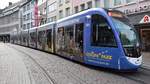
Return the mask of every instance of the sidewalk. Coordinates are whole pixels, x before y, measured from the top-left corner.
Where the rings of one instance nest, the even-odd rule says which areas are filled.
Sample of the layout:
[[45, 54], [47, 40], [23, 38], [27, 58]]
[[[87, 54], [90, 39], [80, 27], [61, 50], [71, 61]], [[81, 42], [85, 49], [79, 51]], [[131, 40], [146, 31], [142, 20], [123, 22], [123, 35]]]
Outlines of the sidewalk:
[[150, 70], [150, 52], [143, 52], [143, 66], [145, 66], [149, 68]]
[[4, 44], [2, 43], [0, 43], [0, 84], [31, 84], [30, 77], [26, 68], [26, 67], [23, 62], [21, 58], [22, 57], [18, 55], [16, 51], [10, 48]]

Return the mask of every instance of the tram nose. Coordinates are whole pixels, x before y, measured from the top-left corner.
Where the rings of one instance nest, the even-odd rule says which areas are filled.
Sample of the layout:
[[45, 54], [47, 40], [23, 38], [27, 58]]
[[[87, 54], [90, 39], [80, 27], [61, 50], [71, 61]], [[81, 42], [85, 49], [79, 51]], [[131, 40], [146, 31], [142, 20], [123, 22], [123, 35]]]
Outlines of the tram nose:
[[142, 64], [142, 54], [141, 56], [137, 58], [127, 57], [127, 60], [131, 63], [138, 66]]

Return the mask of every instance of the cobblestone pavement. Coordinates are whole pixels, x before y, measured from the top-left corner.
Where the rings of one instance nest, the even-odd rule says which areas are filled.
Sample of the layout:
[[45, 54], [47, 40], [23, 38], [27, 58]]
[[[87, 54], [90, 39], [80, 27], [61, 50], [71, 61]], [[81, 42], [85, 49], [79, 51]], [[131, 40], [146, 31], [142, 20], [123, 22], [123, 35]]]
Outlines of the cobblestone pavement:
[[[4, 74], [0, 75], [0, 84], [149, 84], [147, 83], [142, 83], [140, 82], [127, 77], [122, 76], [116, 73], [109, 72], [107, 69], [107, 71], [99, 69], [94, 69], [87, 66], [76, 63], [69, 60], [64, 59], [58, 56], [57, 56], [43, 52], [36, 50], [20, 46], [16, 45], [8, 44], [3, 45], [5, 44], [0, 43], [0, 52], [1, 50], [0, 57], [0, 74], [2, 73]], [[12, 70], [9, 68], [13, 66], [13, 70]], [[18, 72], [13, 72], [15, 69]], [[10, 75], [10, 73], [12, 73], [15, 75]], [[7, 60], [6, 62], [6, 59], [10, 59], [12, 60]], [[3, 59], [5, 56], [5, 62], [4, 59]], [[9, 62], [9, 66], [8, 68], [8, 64]], [[13, 81], [14, 83], [10, 82]], [[19, 77], [19, 79], [16, 78]]]
[[19, 54], [14, 50], [10, 48], [9, 47], [4, 45], [3, 43], [0, 43], [0, 84], [31, 84], [31, 83], [30, 79], [31, 80], [29, 76], [29, 74], [23, 61]]
[[145, 66], [149, 68], [150, 70], [150, 52], [143, 52], [143, 59], [144, 63], [143, 66]]

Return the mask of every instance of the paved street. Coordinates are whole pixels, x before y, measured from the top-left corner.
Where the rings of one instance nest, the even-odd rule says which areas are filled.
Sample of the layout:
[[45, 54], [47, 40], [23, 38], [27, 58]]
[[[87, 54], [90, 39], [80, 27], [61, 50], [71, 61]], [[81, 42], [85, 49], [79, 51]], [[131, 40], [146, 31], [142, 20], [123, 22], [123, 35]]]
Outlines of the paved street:
[[2, 43], [0, 43], [0, 53], [1, 51], [0, 56], [0, 84], [31, 84], [30, 77], [28, 76], [30, 76], [26, 67], [22, 59], [22, 56], [21, 58], [19, 53], [18, 55], [18, 52], [15, 50], [10, 48], [4, 44]]
[[143, 55], [144, 65], [142, 66], [145, 66], [149, 68], [150, 68], [150, 52], [144, 52]]
[[[137, 72], [133, 73], [123, 73], [106, 70], [89, 66], [82, 65], [60, 57], [40, 51], [20, 46], [17, 45], [0, 43], [0, 84], [149, 84], [150, 80], [150, 73], [149, 69], [142, 68]], [[147, 66], [150, 61], [149, 61], [148, 57], [148, 53], [143, 53], [147, 56], [144, 59], [145, 62], [144, 66]]]

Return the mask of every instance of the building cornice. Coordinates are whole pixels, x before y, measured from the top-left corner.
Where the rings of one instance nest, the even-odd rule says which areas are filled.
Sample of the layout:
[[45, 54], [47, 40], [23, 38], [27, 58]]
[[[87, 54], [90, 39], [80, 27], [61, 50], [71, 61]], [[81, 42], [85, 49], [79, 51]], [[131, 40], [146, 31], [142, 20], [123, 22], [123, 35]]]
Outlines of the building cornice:
[[22, 1], [18, 1], [20, 2], [15, 3], [11, 6], [9, 6], [3, 9], [0, 14], [0, 18], [3, 17], [8, 16], [6, 15], [10, 15], [16, 12], [17, 11], [19, 11], [20, 6], [21, 6], [26, 2]]
[[142, 1], [141, 2], [135, 3], [131, 3], [120, 6], [116, 7], [113, 8], [115, 9], [120, 10], [126, 14], [127, 15], [139, 14], [140, 13], [149, 12], [150, 10], [150, 4], [146, 4], [146, 3], [150, 3], [150, 1], [144, 1], [146, 2]]
[[19, 7], [17, 7], [15, 8], [10, 10], [6, 12], [4, 12], [0, 14], [0, 18], [3, 17], [13, 14], [18, 11], [19, 11]]

